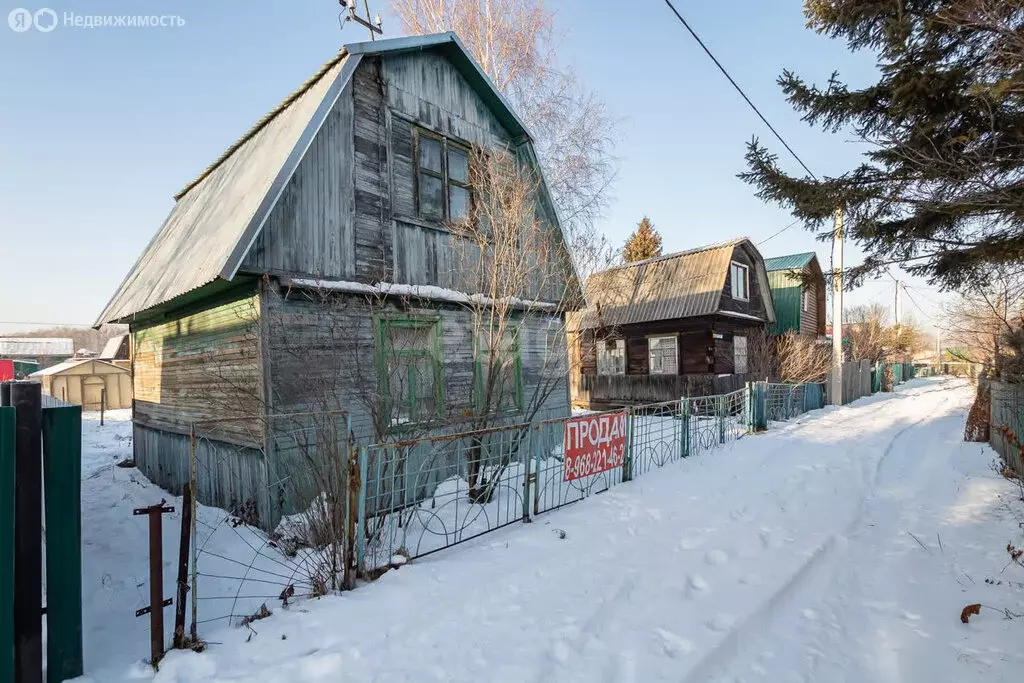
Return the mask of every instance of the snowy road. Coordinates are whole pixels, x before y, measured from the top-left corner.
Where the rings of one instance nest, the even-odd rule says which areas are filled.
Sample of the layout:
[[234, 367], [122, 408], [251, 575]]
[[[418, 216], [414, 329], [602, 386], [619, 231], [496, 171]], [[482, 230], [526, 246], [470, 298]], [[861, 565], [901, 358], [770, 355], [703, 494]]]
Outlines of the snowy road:
[[[967, 626], [958, 622], [961, 607], [975, 601], [1024, 613], [1024, 571], [1006, 565], [1006, 541], [1021, 538], [1012, 514], [1013, 488], [990, 468], [994, 453], [984, 445], [962, 443], [963, 421], [973, 390], [959, 381], [917, 380], [890, 394], [865, 399], [850, 407], [813, 413], [768, 434], [744, 438], [731, 448], [678, 463], [567, 509], [420, 560], [354, 592], [282, 610], [256, 625], [257, 634], [230, 628], [207, 634], [216, 643], [203, 655], [171, 653], [156, 681], [624, 681], [981, 681], [1020, 680], [1024, 620], [1006, 620], [986, 609]], [[138, 680], [143, 667], [124, 662], [118, 671], [123, 680]], [[107, 681], [114, 662], [102, 662], [95, 679]]]

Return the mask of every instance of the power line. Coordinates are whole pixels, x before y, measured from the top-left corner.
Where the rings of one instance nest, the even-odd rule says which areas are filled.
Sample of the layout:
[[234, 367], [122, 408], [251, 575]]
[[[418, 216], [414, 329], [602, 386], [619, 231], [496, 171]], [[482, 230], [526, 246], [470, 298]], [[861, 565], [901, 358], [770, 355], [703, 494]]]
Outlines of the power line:
[[801, 219], [797, 219], [774, 233], [765, 239], [755, 243], [755, 246], [760, 246], [777, 236], [784, 232], [798, 223]]
[[664, 0], [678, 19], [741, 96], [786, 149], [811, 177], [817, 181], [817, 177], [802, 160], [780, 134], [760, 111], [705, 44], [699, 36], [682, 16], [670, 0]]

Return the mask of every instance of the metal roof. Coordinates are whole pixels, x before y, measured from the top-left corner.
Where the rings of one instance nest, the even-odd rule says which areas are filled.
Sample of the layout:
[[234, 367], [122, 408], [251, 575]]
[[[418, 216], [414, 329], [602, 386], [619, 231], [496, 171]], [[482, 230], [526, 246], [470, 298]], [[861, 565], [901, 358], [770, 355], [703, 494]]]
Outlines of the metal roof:
[[87, 363], [97, 363], [107, 367], [114, 368], [117, 372], [126, 373], [130, 372], [126, 368], [122, 368], [111, 363], [95, 358], [82, 358], [69, 360], [61, 363], [35, 372], [29, 375], [29, 377], [38, 377], [49, 376], [59, 374]]
[[792, 270], [799, 270], [805, 268], [812, 260], [816, 259], [816, 252], [800, 253], [773, 257], [764, 259], [765, 267], [767, 271]]
[[390, 39], [347, 45], [304, 84], [259, 121], [194, 180], [178, 193], [175, 207], [94, 324], [130, 320], [130, 316], [176, 298], [218, 279], [233, 280], [243, 259], [363, 55], [387, 54], [429, 49], [440, 49], [489, 104], [512, 134], [529, 138], [524, 125], [453, 32], [419, 37]]
[[98, 357], [100, 359], [108, 360], [115, 359], [121, 345], [127, 336], [126, 334], [121, 334], [108, 339]]
[[[580, 317], [580, 327], [584, 329], [709, 315], [718, 312], [723, 290], [735, 247], [741, 246], [748, 251], [755, 263], [755, 273], [765, 294], [769, 291], [761, 256], [752, 242], [746, 237], [637, 262], [595, 273], [588, 279], [586, 288], [588, 305]], [[774, 310], [769, 296], [764, 296], [766, 321], [774, 322]]]
[[72, 338], [36, 338], [27, 337], [23, 338], [0, 338], [0, 358], [70, 356], [74, 355], [74, 344]]

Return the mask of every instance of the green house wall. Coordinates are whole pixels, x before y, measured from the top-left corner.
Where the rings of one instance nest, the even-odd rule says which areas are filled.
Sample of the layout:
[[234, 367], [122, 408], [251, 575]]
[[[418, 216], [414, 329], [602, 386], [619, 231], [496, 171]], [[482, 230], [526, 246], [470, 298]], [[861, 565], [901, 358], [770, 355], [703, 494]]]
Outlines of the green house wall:
[[802, 287], [800, 281], [793, 276], [791, 271], [773, 271], [768, 273], [768, 279], [775, 307], [776, 317], [776, 322], [768, 326], [769, 334], [778, 335], [791, 331], [799, 334], [801, 327], [801, 301]]

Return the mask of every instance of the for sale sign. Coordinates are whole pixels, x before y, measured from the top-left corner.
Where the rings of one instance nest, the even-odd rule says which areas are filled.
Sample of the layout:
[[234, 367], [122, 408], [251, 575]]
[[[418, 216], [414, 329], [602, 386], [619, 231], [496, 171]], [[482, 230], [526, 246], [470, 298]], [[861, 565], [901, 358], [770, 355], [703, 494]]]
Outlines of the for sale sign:
[[565, 423], [563, 468], [565, 481], [570, 481], [617, 468], [622, 467], [625, 455], [626, 439], [627, 411], [614, 412], [571, 419]]

